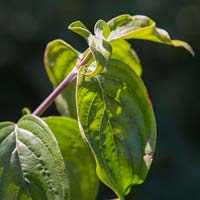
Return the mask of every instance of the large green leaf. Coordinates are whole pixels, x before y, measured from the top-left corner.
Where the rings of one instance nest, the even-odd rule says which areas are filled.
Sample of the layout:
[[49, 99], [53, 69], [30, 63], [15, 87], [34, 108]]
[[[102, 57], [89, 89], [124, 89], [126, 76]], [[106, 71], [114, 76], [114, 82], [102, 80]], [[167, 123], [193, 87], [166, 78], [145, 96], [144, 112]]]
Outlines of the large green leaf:
[[[48, 44], [45, 53], [45, 65], [47, 73], [51, 82], [54, 87], [58, 86], [61, 81], [70, 73], [75, 66], [81, 54], [68, 44], [61, 40], [54, 40]], [[73, 82], [55, 99], [57, 108], [62, 115], [76, 117], [75, 102], [75, 82]]]
[[6, 122], [0, 123], [0, 199], [5, 200], [53, 200], [51, 199], [60, 200], [65, 200], [69, 199], [69, 186], [68, 177], [63, 159], [56, 140], [54, 136], [46, 124], [42, 120], [35, 116], [31, 115], [26, 115], [15, 124], [14, 123]]
[[91, 152], [87, 144], [82, 140], [78, 125], [76, 120], [70, 118], [58, 117], [50, 117], [45, 119], [45, 121], [51, 129], [55, 136], [57, 140], [63, 156], [69, 173], [70, 183], [70, 196], [72, 200], [95, 200], [98, 190], [98, 185], [99, 181], [96, 175], [95, 166], [95, 162]]
[[164, 30], [156, 27], [156, 23], [148, 17], [139, 15], [133, 16], [132, 16], [125, 14], [126, 15], [121, 15], [115, 18], [111, 19], [108, 23], [111, 32], [108, 38], [108, 41], [110, 41], [118, 39], [143, 39], [166, 44], [171, 45], [178, 47], [182, 47], [186, 49], [193, 55], [195, 55], [194, 54], [192, 47], [187, 43], [179, 40], [171, 40], [171, 39], [168, 33]]
[[120, 199], [124, 199], [124, 196], [129, 193], [131, 185], [143, 183], [150, 167], [155, 147], [156, 137], [156, 124], [151, 104], [143, 82], [131, 68], [131, 67], [124, 63], [117, 60], [111, 59], [108, 64], [105, 71], [93, 78], [86, 78], [80, 71], [77, 82], [77, 102], [78, 118], [82, 134], [92, 150], [96, 159], [97, 165], [97, 173], [100, 179], [116, 193]]

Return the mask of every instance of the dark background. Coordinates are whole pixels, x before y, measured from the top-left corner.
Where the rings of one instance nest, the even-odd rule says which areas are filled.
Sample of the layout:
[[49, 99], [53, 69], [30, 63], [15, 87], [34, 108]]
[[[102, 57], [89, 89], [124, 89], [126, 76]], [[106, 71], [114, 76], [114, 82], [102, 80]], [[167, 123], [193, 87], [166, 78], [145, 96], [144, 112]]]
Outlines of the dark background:
[[[43, 59], [43, 54], [46, 44], [53, 39], [62, 38], [82, 52], [86, 47], [84, 40], [66, 29], [69, 23], [76, 20], [81, 20], [91, 29], [97, 20], [101, 18], [107, 20], [120, 14], [128, 13], [133, 15], [138, 14], [147, 15], [156, 21], [158, 26], [167, 30], [173, 38], [185, 40], [192, 45], [196, 53], [196, 57], [192, 57], [189, 53], [181, 49], [145, 41], [133, 41], [132, 44], [140, 56], [144, 71], [143, 74], [143, 79], [147, 87], [152, 100], [157, 120], [158, 133], [156, 154], [153, 164], [147, 179], [144, 184], [134, 187], [131, 193], [127, 199], [133, 200], [156, 200], [160, 199], [165, 200], [200, 200], [200, 195], [199, 190], [200, 186], [199, 182], [200, 178], [200, 142], [199, 125], [200, 105], [199, 100], [200, 94], [199, 90], [200, 82], [199, 76], [200, 72], [200, 19], [200, 0], [194, 0], [91, 0], [36, 0], [32, 1], [28, 0], [0, 0], [0, 121], [11, 120], [17, 121], [21, 114], [21, 109], [26, 106], [33, 110], [50, 92], [52, 88], [44, 70]], [[99, 196], [99, 200], [114, 197], [108, 188], [101, 186]], [[52, 107], [46, 114], [56, 114], [55, 107]]]

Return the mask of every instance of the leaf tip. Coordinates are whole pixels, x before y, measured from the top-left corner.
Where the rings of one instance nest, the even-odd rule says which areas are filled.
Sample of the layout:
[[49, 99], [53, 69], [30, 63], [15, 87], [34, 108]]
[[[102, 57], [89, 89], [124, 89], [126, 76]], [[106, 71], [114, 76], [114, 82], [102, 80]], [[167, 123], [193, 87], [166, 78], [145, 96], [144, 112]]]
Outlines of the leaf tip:
[[172, 40], [172, 44], [176, 47], [182, 47], [191, 53], [192, 56], [195, 56], [195, 53], [193, 49], [190, 44], [189, 44], [186, 42], [179, 40]]
[[86, 39], [91, 35], [90, 31], [88, 29], [81, 21], [75, 21], [71, 23], [68, 27], [68, 29], [80, 35]]

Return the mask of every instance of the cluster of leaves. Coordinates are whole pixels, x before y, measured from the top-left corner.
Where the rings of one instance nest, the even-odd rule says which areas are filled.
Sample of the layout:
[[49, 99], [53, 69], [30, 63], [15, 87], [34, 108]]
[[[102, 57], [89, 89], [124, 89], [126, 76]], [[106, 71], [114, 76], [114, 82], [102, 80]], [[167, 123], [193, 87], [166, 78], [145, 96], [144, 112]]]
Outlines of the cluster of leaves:
[[77, 69], [77, 80], [72, 82], [55, 100], [57, 108], [62, 116], [56, 117], [40, 118], [32, 114], [26, 115], [20, 119], [17, 123], [7, 122], [0, 123], [0, 195], [1, 199], [26, 199], [41, 200], [45, 199], [52, 200], [73, 199], [92, 200], [96, 198], [99, 183], [98, 178], [115, 192], [119, 199], [123, 200], [130, 191], [132, 185], [140, 184], [145, 180], [153, 158], [156, 140], [156, 124], [152, 106], [143, 82], [141, 78], [142, 68], [138, 56], [126, 39], [143, 39], [175, 46], [183, 47], [193, 54], [192, 48], [186, 42], [175, 40], [171, 40], [167, 32], [156, 27], [155, 22], [144, 16], [121, 15], [106, 22], [100, 19], [95, 25], [93, 35], [80, 20], [73, 23], [68, 28], [84, 37], [89, 47], [84, 53], [80, 53], [68, 44], [61, 40], [56, 40], [49, 43], [45, 52], [45, 64], [48, 76], [55, 89], [86, 55], [90, 55], [85, 64]]

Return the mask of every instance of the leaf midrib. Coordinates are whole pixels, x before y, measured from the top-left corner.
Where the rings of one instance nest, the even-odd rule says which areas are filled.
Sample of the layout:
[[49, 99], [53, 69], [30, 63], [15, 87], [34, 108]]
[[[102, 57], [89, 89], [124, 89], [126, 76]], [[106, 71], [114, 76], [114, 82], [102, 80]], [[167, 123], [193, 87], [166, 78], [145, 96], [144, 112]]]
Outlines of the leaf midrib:
[[[103, 76], [107, 76], [105, 77], [111, 80], [113, 80], [123, 85], [123, 83], [121, 79], [116, 79], [118, 78], [114, 77], [110, 74], [103, 73], [102, 77]], [[143, 147], [142, 149], [143, 144], [142, 146], [142, 141], [144, 140], [141, 134], [138, 134], [138, 131], [137, 134], [140, 139], [141, 137], [141, 146], [140, 144], [141, 148], [141, 154], [144, 154]], [[127, 86], [127, 92], [128, 90], [130, 94], [133, 92], [130, 92], [131, 84], [130, 86], [128, 82], [126, 82]], [[114, 97], [108, 94], [106, 93], [108, 92], [104, 92], [106, 96], [107, 95], [111, 98], [118, 103], [119, 103]], [[137, 97], [136, 100], [136, 104], [140, 105], [139, 101]], [[143, 160], [141, 159], [140, 165], [142, 166]], [[131, 166], [135, 164], [132, 161], [131, 160]], [[133, 178], [133, 168], [132, 170], [132, 180]], [[113, 121], [109, 119], [110, 122], [112, 125], [111, 121]], [[101, 87], [103, 91], [103, 87], [101, 85]], [[137, 127], [138, 130], [141, 128]], [[104, 102], [106, 102], [105, 100], [104, 98]], [[131, 152], [130, 150], [127, 152]], [[126, 106], [124, 105], [123, 105], [124, 107]], [[128, 144], [127, 147], [129, 147]], [[142, 106], [138, 106], [140, 107]], [[108, 117], [109, 118], [109, 114]], [[137, 124], [136, 122], [135, 124]], [[99, 81], [100, 83], [100, 80]], [[131, 90], [133, 91], [132, 89]]]
[[[104, 108], [104, 112], [106, 112], [107, 116], [110, 129], [112, 134], [111, 133], [112, 137], [112, 143], [114, 144], [114, 148], [116, 156], [117, 156], [117, 160], [118, 166], [120, 166], [119, 163], [119, 159], [118, 154], [116, 150], [116, 147], [114, 139], [114, 134], [111, 121], [109, 116], [107, 112], [107, 107], [106, 102], [104, 96], [104, 90], [101, 84], [101, 82], [97, 76], [96, 79], [98, 83], [101, 93], [103, 100]], [[118, 188], [114, 182], [112, 181], [112, 177], [109, 178], [111, 179], [108, 179], [114, 187], [113, 188], [117, 187]], [[108, 170], [105, 164], [104, 159], [103, 158], [103, 162], [106, 170]], [[121, 174], [120, 172], [120, 177], [124, 177]], [[108, 173], [106, 174], [110, 176], [110, 173]], [[121, 194], [118, 195], [121, 196]], [[103, 121], [103, 116], [102, 119]], [[101, 124], [102, 126], [102, 121]], [[121, 186], [120, 189], [121, 191]], [[100, 134], [100, 131], [99, 132]]]

